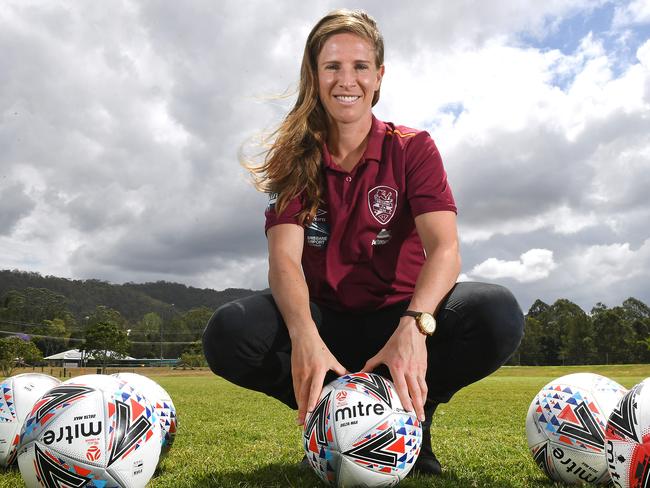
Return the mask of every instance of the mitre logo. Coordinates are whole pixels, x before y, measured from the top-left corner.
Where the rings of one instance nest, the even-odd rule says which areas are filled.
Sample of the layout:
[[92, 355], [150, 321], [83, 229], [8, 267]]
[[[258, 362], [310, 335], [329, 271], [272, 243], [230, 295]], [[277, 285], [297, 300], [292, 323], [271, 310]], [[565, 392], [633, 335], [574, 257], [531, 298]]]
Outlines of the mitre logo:
[[368, 203], [371, 214], [380, 224], [384, 225], [388, 223], [395, 214], [397, 206], [397, 198], [398, 194], [397, 190], [387, 186], [382, 185], [371, 189], [368, 193]]
[[83, 437], [96, 437], [102, 434], [102, 421], [92, 422], [86, 422], [78, 423], [73, 426], [69, 425], [62, 426], [54, 430], [47, 430], [44, 432], [42, 440], [45, 445], [50, 445], [65, 439], [69, 445], [76, 439]]
[[384, 406], [380, 403], [363, 404], [360, 400], [358, 404], [347, 407], [338, 408], [335, 413], [335, 420], [338, 421], [346, 421], [344, 420], [360, 417], [369, 416], [374, 413], [374, 415], [383, 415], [385, 411]]

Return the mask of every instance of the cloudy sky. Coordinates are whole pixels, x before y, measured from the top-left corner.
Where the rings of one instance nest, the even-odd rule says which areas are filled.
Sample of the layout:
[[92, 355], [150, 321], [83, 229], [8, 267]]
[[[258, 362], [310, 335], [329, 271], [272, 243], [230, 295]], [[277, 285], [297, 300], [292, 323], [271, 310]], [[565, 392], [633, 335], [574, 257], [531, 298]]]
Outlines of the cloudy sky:
[[440, 148], [458, 205], [464, 279], [500, 282], [512, 288], [525, 310], [537, 297], [549, 302], [564, 296], [588, 310], [599, 300], [613, 307], [629, 296], [650, 302], [650, 0], [614, 1], [580, 0], [527, 0], [375, 2], [289, 1], [112, 1], [108, 2], [3, 0], [0, 11], [0, 269], [19, 269], [72, 278], [98, 278], [113, 282], [165, 280], [218, 289], [230, 287], [265, 288], [267, 271], [263, 216], [266, 197], [255, 192], [237, 160], [241, 145], [276, 125], [293, 100], [273, 97], [295, 88], [304, 41], [312, 25], [327, 12], [337, 7], [364, 8], [377, 19], [386, 41], [386, 74], [375, 114], [381, 119], [428, 130]]

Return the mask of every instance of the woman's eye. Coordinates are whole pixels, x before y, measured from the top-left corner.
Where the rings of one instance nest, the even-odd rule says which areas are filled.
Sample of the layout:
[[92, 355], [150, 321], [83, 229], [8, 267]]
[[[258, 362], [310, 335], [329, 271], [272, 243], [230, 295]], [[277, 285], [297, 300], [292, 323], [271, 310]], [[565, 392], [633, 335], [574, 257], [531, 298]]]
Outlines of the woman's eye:
[[325, 69], [330, 70], [334, 70], [338, 68], [338, 65], [332, 64], [328, 65], [326, 65]]
[[369, 68], [367, 64], [357, 64], [355, 69], [364, 70]]

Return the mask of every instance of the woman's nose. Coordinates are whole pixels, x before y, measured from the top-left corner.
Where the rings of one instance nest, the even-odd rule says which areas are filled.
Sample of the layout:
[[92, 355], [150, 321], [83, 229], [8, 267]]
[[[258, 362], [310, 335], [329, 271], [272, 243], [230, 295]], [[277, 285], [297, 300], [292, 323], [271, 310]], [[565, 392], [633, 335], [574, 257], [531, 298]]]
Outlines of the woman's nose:
[[356, 85], [356, 74], [354, 70], [350, 69], [342, 69], [339, 73], [339, 77], [338, 84], [342, 87], [352, 87]]

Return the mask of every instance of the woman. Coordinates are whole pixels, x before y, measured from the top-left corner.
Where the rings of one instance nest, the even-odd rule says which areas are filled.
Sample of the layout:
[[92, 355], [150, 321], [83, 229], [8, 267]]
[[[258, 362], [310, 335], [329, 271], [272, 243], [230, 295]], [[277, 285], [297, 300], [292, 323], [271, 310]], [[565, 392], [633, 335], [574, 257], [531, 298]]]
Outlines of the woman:
[[361, 11], [336, 10], [320, 20], [308, 36], [302, 62], [300, 88], [296, 104], [283, 121], [262, 167], [252, 169], [260, 189], [272, 194], [266, 216], [271, 294], [253, 296], [226, 305], [217, 310], [207, 326], [203, 340], [205, 354], [212, 371], [234, 383], [272, 396], [297, 409], [299, 426], [316, 405], [323, 383], [349, 371], [374, 371], [391, 376], [403, 406], [424, 421], [423, 446], [414, 470], [435, 475], [442, 470], [432, 451], [429, 433], [431, 417], [438, 403], [446, 402], [461, 388], [493, 372], [506, 361], [519, 344], [523, 329], [523, 316], [512, 294], [500, 286], [475, 283], [455, 283], [460, 270], [455, 204], [436, 145], [427, 133], [377, 120], [371, 110], [378, 101], [384, 71], [382, 38], [373, 19]]

